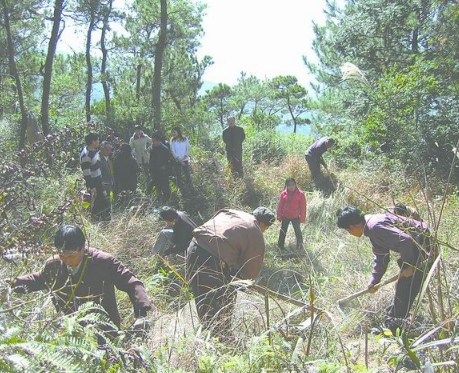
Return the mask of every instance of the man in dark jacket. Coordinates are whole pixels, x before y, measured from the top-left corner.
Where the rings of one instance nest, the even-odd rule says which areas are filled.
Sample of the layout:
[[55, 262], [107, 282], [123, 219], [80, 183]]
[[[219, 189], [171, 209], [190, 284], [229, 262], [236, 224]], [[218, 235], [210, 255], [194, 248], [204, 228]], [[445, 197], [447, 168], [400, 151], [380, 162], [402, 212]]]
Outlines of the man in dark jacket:
[[113, 160], [111, 156], [112, 152], [112, 145], [107, 141], [103, 141], [100, 145], [100, 151], [101, 171], [102, 181], [104, 189], [107, 193], [107, 197], [110, 201], [110, 196], [114, 188], [114, 175]]
[[374, 263], [372, 275], [368, 288], [372, 294], [378, 289], [374, 286], [380, 282], [387, 269], [390, 259], [390, 251], [399, 253], [400, 257], [397, 262], [400, 268], [400, 274], [397, 282], [393, 304], [387, 310], [388, 315], [385, 324], [395, 335], [397, 328], [401, 327], [400, 319], [406, 318], [414, 301], [420, 290], [424, 279], [429, 267], [427, 260], [435, 255], [435, 247], [431, 244], [429, 228], [426, 223], [407, 218], [389, 213], [369, 215], [365, 215], [357, 208], [350, 206], [338, 211], [337, 216], [337, 227], [344, 229], [356, 237], [367, 236], [373, 245]]
[[215, 335], [226, 337], [230, 334], [231, 324], [230, 320], [236, 300], [235, 288], [227, 286], [234, 277], [244, 280], [254, 280], [260, 273], [264, 258], [265, 248], [263, 233], [275, 220], [275, 213], [264, 207], [259, 207], [251, 214], [238, 210], [224, 209], [217, 212], [212, 219], [193, 231], [194, 238], [189, 245], [187, 253], [187, 278], [190, 282], [194, 296], [198, 315], [204, 328], [208, 329]]
[[116, 192], [118, 196], [124, 191], [129, 191], [135, 194], [137, 187], [137, 175], [140, 169], [137, 163], [132, 154], [131, 146], [125, 143], [123, 143], [120, 148], [120, 150], [114, 161], [114, 176]]
[[99, 304], [105, 309], [113, 323], [119, 328], [121, 323], [120, 315], [118, 310], [115, 293], [115, 287], [119, 290], [126, 292], [129, 296], [134, 308], [134, 314], [137, 319], [134, 328], [144, 327], [149, 323], [145, 318], [152, 307], [146, 293], [143, 283], [139, 280], [120, 262], [111, 255], [97, 249], [85, 246], [85, 237], [81, 229], [74, 225], [61, 225], [55, 237], [55, 246], [59, 253], [47, 260], [44, 267], [41, 271], [12, 279], [11, 284], [13, 291], [20, 293], [26, 293], [43, 290], [47, 290], [52, 292], [54, 304], [57, 310], [67, 314], [75, 312], [81, 304], [91, 301]]
[[236, 126], [234, 117], [229, 117], [227, 120], [228, 127], [223, 131], [223, 140], [226, 146], [227, 158], [230, 164], [232, 172], [235, 177], [242, 178], [243, 176], [242, 153], [242, 144], [245, 139], [245, 133], [243, 128], [239, 126]]
[[305, 153], [305, 157], [309, 167], [312, 179], [317, 187], [321, 187], [323, 176], [321, 170], [321, 164], [327, 170], [327, 166], [323, 158], [323, 154], [329, 149], [335, 145], [335, 140], [329, 137], [322, 137], [316, 141], [307, 149]]
[[172, 166], [173, 158], [170, 149], [162, 141], [163, 139], [160, 133], [155, 133], [152, 138], [152, 145], [150, 153], [149, 168], [152, 185], [155, 187], [159, 202], [166, 202], [169, 200], [171, 193], [169, 182], [169, 171]]

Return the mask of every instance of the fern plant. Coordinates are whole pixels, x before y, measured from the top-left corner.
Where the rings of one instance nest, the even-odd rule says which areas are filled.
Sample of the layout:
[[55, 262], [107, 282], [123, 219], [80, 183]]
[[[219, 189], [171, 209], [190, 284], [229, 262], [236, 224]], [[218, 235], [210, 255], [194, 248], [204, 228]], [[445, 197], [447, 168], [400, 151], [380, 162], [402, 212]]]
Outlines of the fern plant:
[[111, 323], [106, 312], [100, 305], [88, 302], [84, 304], [74, 313], [49, 322], [46, 328], [35, 331], [26, 329], [26, 324], [19, 324], [16, 319], [3, 320], [0, 341], [0, 371], [15, 373], [59, 372], [74, 373], [125, 372], [154, 371], [152, 359], [146, 349], [137, 349], [131, 346], [128, 350], [123, 349], [130, 341], [130, 335], [119, 331], [115, 325]]

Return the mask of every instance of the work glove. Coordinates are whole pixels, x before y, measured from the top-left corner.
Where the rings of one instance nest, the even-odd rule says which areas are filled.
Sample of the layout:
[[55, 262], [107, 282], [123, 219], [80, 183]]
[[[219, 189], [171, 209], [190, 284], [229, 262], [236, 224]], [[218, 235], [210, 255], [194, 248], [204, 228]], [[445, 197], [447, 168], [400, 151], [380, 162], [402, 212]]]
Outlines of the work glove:
[[139, 331], [139, 332], [143, 331], [148, 332], [148, 331], [150, 328], [151, 324], [149, 320], [143, 317], [137, 319], [136, 320], [133, 325], [132, 329], [135, 331]]

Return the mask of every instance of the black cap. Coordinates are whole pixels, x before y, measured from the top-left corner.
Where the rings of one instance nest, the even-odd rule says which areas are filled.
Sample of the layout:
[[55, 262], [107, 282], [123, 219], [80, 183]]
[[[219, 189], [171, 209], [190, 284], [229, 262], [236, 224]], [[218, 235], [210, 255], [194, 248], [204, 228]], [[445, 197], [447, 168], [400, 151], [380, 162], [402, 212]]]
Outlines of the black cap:
[[268, 208], [260, 206], [261, 207], [256, 208], [252, 213], [258, 221], [262, 222], [263, 223], [268, 226], [272, 225], [275, 221], [276, 219], [274, 213]]

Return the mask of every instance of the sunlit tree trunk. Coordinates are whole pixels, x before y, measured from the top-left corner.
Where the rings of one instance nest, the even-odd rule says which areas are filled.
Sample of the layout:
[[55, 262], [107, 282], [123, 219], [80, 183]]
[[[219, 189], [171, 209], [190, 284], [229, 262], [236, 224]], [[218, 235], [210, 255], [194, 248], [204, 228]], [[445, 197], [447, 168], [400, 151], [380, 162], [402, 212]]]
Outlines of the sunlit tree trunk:
[[53, 25], [49, 42], [44, 71], [43, 86], [41, 110], [42, 131], [44, 135], [49, 134], [49, 107], [51, 84], [52, 75], [54, 58], [56, 50], [57, 43], [60, 37], [59, 31], [61, 22], [64, 3], [64, 0], [56, 0], [54, 8]]
[[101, 70], [101, 83], [103, 88], [105, 100], [105, 108], [107, 123], [112, 126], [113, 122], [113, 116], [111, 104], [109, 83], [108, 80], [107, 65], [108, 55], [108, 51], [106, 47], [106, 34], [109, 28], [109, 19], [112, 9], [112, 0], [109, 0], [107, 6], [104, 10], [103, 19], [103, 23], [100, 42], [101, 44], [102, 57]]
[[25, 141], [27, 126], [27, 112], [25, 107], [24, 100], [22, 85], [20, 77], [17, 68], [15, 60], [15, 50], [11, 33], [10, 21], [9, 14], [9, 10], [6, 3], [6, 0], [1, 0], [3, 14], [4, 20], [4, 27], [7, 39], [8, 63], [11, 76], [13, 77], [15, 81], [18, 98], [19, 107], [21, 114], [21, 122], [19, 144], [19, 149], [23, 149], [25, 145]]
[[89, 123], [91, 119], [91, 98], [93, 79], [93, 71], [91, 57], [90, 53], [91, 49], [91, 42], [92, 32], [94, 28], [95, 22], [95, 18], [92, 14], [90, 18], [90, 23], [87, 31], [86, 44], [86, 53], [87, 77], [86, 90], [85, 99], [85, 103], [86, 119]]
[[161, 97], [162, 71], [163, 57], [166, 46], [167, 34], [167, 23], [168, 19], [167, 8], [167, 0], [161, 0], [161, 19], [159, 35], [155, 53], [154, 69], [153, 86], [153, 112], [154, 126], [155, 130], [162, 130], [161, 117]]

